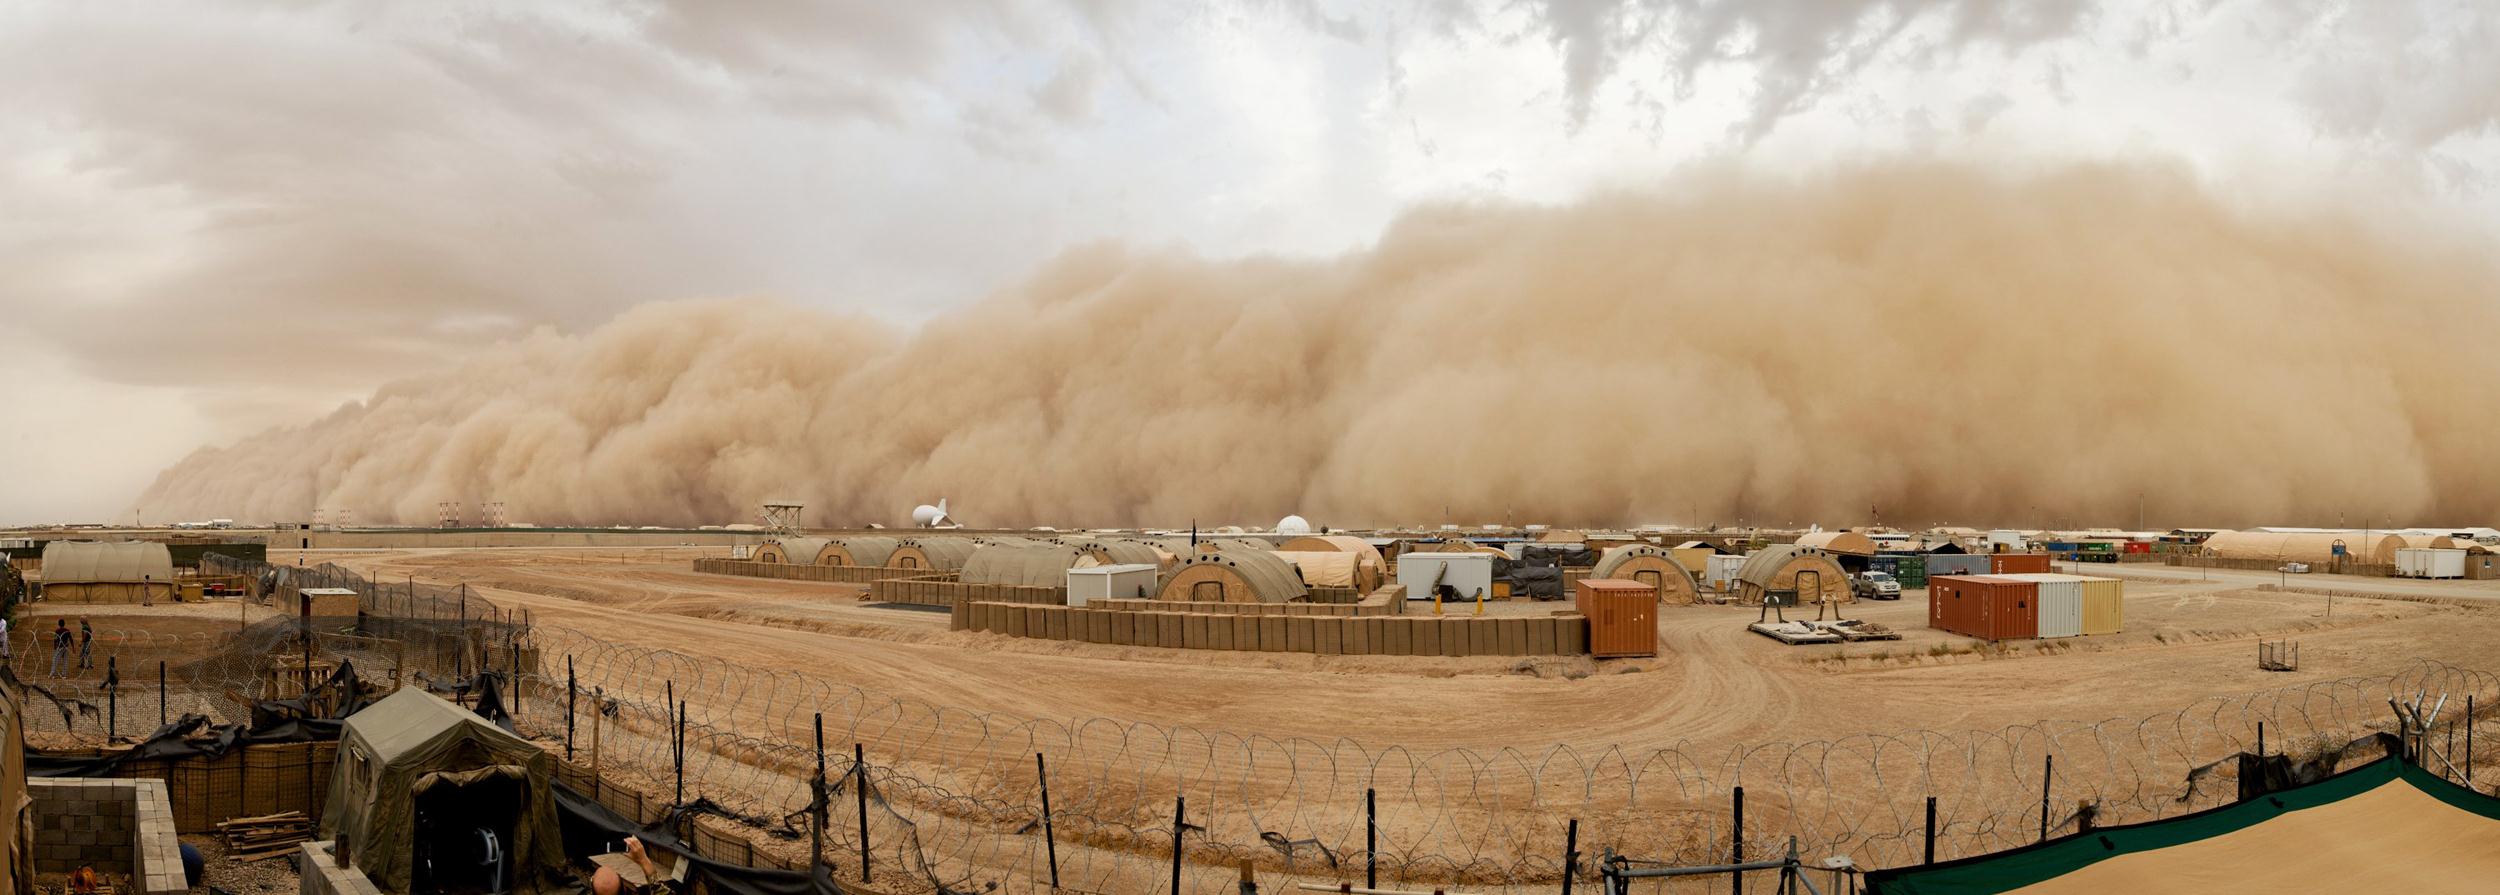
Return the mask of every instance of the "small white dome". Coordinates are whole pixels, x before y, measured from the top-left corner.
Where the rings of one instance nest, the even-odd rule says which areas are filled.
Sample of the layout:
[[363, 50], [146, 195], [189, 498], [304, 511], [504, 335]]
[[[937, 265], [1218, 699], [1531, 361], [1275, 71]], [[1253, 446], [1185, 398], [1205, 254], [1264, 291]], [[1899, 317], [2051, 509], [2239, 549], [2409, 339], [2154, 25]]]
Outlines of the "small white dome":
[[1309, 522], [1299, 515], [1288, 515], [1276, 523], [1274, 531], [1279, 534], [1311, 534], [1313, 529]]

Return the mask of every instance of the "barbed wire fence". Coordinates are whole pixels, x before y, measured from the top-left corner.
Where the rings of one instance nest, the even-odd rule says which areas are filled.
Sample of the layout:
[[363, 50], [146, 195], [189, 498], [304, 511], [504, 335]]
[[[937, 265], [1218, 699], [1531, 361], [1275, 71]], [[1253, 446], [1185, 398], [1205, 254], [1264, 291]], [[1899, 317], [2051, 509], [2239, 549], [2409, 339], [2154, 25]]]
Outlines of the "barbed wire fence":
[[[2238, 797], [2229, 756], [2242, 752], [2364, 759], [2369, 738], [2398, 728], [2393, 702], [2446, 695], [2450, 706], [2434, 730], [2459, 778], [2489, 764], [2469, 744], [2486, 736], [2500, 676], [2423, 661], [2398, 671], [2204, 699], [2155, 715], [2084, 722], [2048, 721], [1971, 731], [1916, 730], [1811, 741], [1735, 745], [1686, 741], [1667, 748], [1415, 749], [1340, 739], [1277, 737], [1104, 718], [1026, 719], [877, 694], [805, 672], [615, 643], [497, 606], [461, 586], [369, 579], [337, 567], [289, 568], [210, 557], [220, 571], [275, 584], [355, 589], [363, 612], [353, 629], [322, 632], [321, 649], [348, 657], [367, 680], [438, 685], [486, 670], [507, 679], [516, 730], [577, 762], [743, 823], [763, 838], [757, 847], [803, 866], [820, 755], [826, 769], [822, 862], [892, 893], [1167, 891], [1233, 893], [1244, 861], [1279, 892], [1298, 882], [1503, 893], [1555, 891], [1565, 872], [1566, 839], [1576, 821], [1576, 879], [1594, 885], [1596, 856], [1608, 851], [1656, 862], [1707, 864], [1784, 855], [1792, 837], [1811, 864], [1833, 855], [1870, 870], [1994, 852], [2079, 828], [2141, 822], [2217, 807]], [[98, 629], [128, 652], [206, 657], [168, 666], [164, 711], [202, 705], [234, 720], [256, 699], [286, 693], [270, 657], [300, 646], [294, 619], [277, 619], [223, 635], [154, 638], [144, 632]], [[125, 668], [117, 697], [93, 681], [40, 678], [50, 652], [18, 649], [11, 666], [57, 704], [119, 705], [125, 738], [159, 711], [148, 684]], [[105, 727], [76, 707], [48, 714], [38, 699], [28, 718], [100, 742]], [[1726, 882], [1695, 877], [1643, 891], [1703, 891]]]

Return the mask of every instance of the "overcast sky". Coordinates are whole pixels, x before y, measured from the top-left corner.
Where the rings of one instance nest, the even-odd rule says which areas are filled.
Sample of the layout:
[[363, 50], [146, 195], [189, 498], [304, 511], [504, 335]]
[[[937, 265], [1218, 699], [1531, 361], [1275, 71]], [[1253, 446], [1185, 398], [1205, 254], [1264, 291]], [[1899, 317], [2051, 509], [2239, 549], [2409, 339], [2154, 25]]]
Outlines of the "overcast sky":
[[2500, 217], [2500, 10], [2477, 3], [2177, 2], [1386, 2], [849, 2], [19, 3], [0, 0], [0, 373], [11, 424], [0, 436], [0, 522], [110, 518], [160, 469], [197, 447], [317, 416], [393, 378], [437, 368], [539, 326], [580, 331], [642, 301], [746, 295], [874, 314], [908, 325], [983, 296], [1061, 250], [1102, 240], [1179, 247], [1215, 256], [1328, 254], [1365, 245], [1401, 207], [1456, 197], [1555, 203], [1706, 162], [1799, 172], [1870, 156], [1929, 153], [2024, 167], [2113, 158], [2163, 160], [2255, 202], [2290, 194], [2448, 219], [2471, 230]]

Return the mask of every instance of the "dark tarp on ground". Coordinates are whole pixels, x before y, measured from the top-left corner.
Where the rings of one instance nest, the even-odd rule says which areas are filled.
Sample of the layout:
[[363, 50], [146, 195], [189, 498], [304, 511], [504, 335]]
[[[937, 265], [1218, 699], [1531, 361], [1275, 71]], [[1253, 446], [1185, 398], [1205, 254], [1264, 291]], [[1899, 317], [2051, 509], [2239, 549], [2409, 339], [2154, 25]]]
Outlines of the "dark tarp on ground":
[[212, 726], [205, 715], [185, 715], [150, 734], [129, 750], [95, 755], [55, 755], [31, 753], [27, 756], [28, 775], [40, 777], [105, 777], [124, 762], [154, 759], [178, 759], [194, 756], [220, 757], [236, 747], [256, 744], [330, 741], [338, 738], [342, 718], [368, 705], [368, 697], [351, 663], [342, 662], [314, 692], [324, 704], [335, 707], [327, 712], [312, 712], [304, 698], [258, 702], [252, 709], [252, 725], [233, 724]]
[[641, 840], [648, 848], [670, 853], [693, 862], [687, 877], [689, 884], [700, 881], [713, 892], [735, 895], [843, 895], [850, 891], [833, 880], [829, 866], [817, 863], [813, 873], [739, 866], [701, 858], [671, 831], [681, 811], [648, 826], [637, 825], [586, 796], [559, 784], [554, 790], [560, 810], [566, 853], [583, 856], [622, 851], [621, 838], [630, 834]]
[[552, 872], [564, 864], [551, 787], [555, 759], [539, 747], [449, 701], [416, 688], [403, 689], [349, 717], [345, 722], [328, 800], [320, 824], [320, 837], [347, 836], [358, 867], [384, 891], [408, 892], [413, 866], [417, 793], [429, 780], [489, 768], [511, 768], [522, 792], [507, 852], [516, 891], [552, 891], [563, 885]]
[[[2103, 861], [2218, 840], [2304, 810], [2325, 807], [2391, 785], [2408, 785], [2447, 806], [2500, 823], [2500, 799], [2478, 793], [2391, 755], [2343, 773], [2197, 813], [2071, 835], [2007, 851], [1935, 864], [1876, 871], [1867, 876], [1868, 895], [1945, 895], [2008, 892], [2084, 871]], [[2353, 869], [2353, 873], [2393, 884], [2388, 860]], [[2355, 880], [2318, 877], [2319, 891], [2349, 891]], [[2246, 856], [2258, 865], [2286, 864], [2300, 861], [2304, 855]], [[2365, 843], [2379, 831], [2353, 828], [2337, 834], [2343, 841]], [[2286, 761], [2278, 770], [2260, 772], [2272, 779], [2298, 779]]]

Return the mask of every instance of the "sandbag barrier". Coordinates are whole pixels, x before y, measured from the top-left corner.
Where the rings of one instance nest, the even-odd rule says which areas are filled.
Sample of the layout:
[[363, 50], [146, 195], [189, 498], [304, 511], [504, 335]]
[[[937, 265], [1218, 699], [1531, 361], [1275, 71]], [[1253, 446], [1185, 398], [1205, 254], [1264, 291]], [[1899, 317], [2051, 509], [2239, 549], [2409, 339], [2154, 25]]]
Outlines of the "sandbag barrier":
[[1566, 612], [1540, 617], [1412, 616], [1344, 616], [1309, 614], [1240, 614], [1158, 611], [973, 602], [957, 606], [952, 628], [1038, 639], [1166, 648], [1351, 655], [1435, 656], [1445, 657], [1586, 655], [1588, 651], [1586, 617]]

